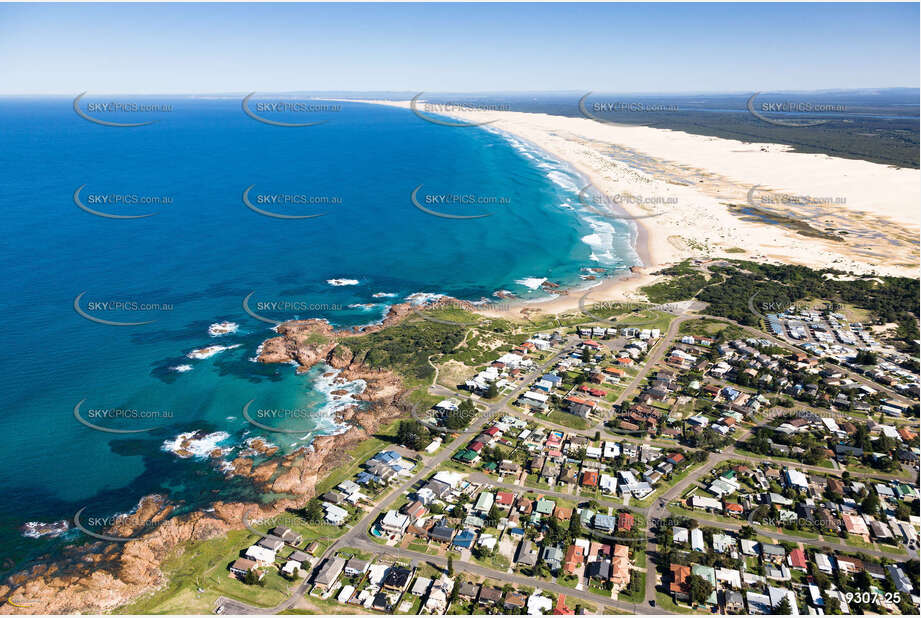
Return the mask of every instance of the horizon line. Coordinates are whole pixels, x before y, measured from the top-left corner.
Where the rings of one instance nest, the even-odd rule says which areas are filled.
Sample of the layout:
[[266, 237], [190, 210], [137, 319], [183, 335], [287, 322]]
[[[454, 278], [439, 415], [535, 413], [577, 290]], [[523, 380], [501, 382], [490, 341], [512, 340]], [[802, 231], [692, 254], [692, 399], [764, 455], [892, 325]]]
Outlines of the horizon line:
[[[570, 89], [556, 90], [491, 90], [473, 91], [427, 90], [422, 91], [429, 95], [523, 95], [584, 94], [588, 92], [607, 95], [678, 96], [729, 95], [749, 95], [755, 92], [766, 94], [811, 94], [898, 90], [913, 90], [921, 92], [921, 86], [882, 86], [880, 87], [855, 87], [825, 88], [812, 90], [792, 89], [778, 89], [757, 91], [744, 89], [734, 90], [668, 91], [639, 91], [583, 90]], [[328, 94], [365, 96], [377, 94], [384, 95], [407, 95], [411, 97], [421, 91], [415, 90], [328, 90], [277, 90], [255, 91], [262, 95], [275, 95], [310, 94], [321, 95]], [[243, 96], [254, 91], [249, 90], [229, 91], [195, 92], [94, 92], [91, 96], [170, 96], [193, 97]], [[72, 92], [51, 92], [5, 93], [0, 92], [0, 97], [71, 97], [80, 94]]]

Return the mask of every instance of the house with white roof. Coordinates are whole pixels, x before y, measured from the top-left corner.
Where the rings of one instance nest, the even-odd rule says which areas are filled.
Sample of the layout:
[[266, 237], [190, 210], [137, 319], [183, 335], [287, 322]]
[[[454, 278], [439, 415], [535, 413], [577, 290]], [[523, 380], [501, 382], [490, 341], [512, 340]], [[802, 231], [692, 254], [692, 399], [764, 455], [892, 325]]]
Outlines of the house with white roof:
[[715, 571], [716, 580], [724, 585], [737, 590], [741, 588], [742, 585], [741, 572], [735, 569], [716, 568]]
[[771, 586], [768, 586], [768, 594], [770, 599], [771, 607], [776, 608], [781, 603], [784, 598], [788, 599], [792, 614], [793, 615], [799, 615], [798, 607], [796, 603], [796, 595], [791, 591], [784, 588], [779, 588]]
[[695, 495], [691, 496], [691, 506], [695, 509], [701, 509], [713, 512], [722, 511], [722, 503], [718, 500], [703, 496]]
[[817, 566], [820, 572], [831, 575], [833, 572], [833, 567], [830, 558], [826, 555], [822, 553], [816, 553], [814, 558]]
[[392, 509], [385, 514], [380, 523], [380, 528], [389, 534], [402, 534], [406, 529], [409, 523], [409, 516]]
[[698, 528], [693, 528], [695, 529], [690, 530], [690, 542], [692, 550], [697, 551], [703, 552], [706, 548], [702, 531]]
[[805, 474], [797, 470], [791, 468], [787, 468], [784, 473], [785, 480], [788, 486], [801, 491], [804, 491], [808, 489], [808, 480]]
[[246, 549], [245, 556], [254, 561], [260, 566], [267, 566], [273, 564], [276, 558], [276, 552], [267, 548], [257, 545], [253, 545]]
[[446, 470], [440, 470], [433, 476], [433, 480], [436, 480], [446, 484], [452, 488], [456, 488], [460, 482], [464, 479], [464, 474], [456, 471]]
[[332, 504], [324, 502], [322, 505], [325, 511], [324, 519], [330, 524], [336, 526], [342, 525], [347, 519], [349, 514], [347, 510]]
[[618, 485], [617, 479], [613, 476], [603, 473], [600, 475], [599, 486], [602, 492], [608, 494], [616, 494]]
[[716, 553], [731, 554], [736, 551], [736, 540], [732, 536], [720, 533], [715, 533], [712, 538], [713, 548]]

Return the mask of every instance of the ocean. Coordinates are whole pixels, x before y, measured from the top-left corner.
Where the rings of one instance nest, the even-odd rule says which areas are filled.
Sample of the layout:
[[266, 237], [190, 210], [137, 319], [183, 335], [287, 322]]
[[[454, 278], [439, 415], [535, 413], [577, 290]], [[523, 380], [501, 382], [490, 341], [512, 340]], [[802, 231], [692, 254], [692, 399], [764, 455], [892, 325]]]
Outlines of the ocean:
[[[169, 111], [96, 113], [91, 116], [113, 122], [158, 121], [139, 127], [104, 126], [79, 117], [68, 98], [0, 98], [1, 170], [5, 240], [0, 251], [7, 350], [0, 362], [3, 449], [0, 454], [0, 540], [4, 572], [53, 551], [59, 544], [92, 540], [65, 524], [80, 509], [99, 519], [130, 511], [145, 494], [161, 493], [184, 509], [200, 508], [213, 499], [258, 499], [246, 482], [226, 479], [220, 466], [247, 448], [247, 439], [261, 436], [286, 450], [305, 445], [316, 435], [340, 431], [333, 415], [350, 401], [323, 366], [298, 377], [290, 365], [261, 365], [252, 360], [273, 326], [246, 313], [242, 300], [257, 315], [273, 320], [320, 317], [340, 327], [378, 322], [391, 304], [448, 295], [472, 301], [495, 301], [499, 289], [527, 298], [543, 298], [542, 280], [576, 287], [588, 268], [604, 268], [610, 276], [638, 263], [631, 224], [586, 212], [577, 195], [586, 182], [570, 168], [525, 143], [490, 128], [449, 127], [423, 121], [405, 109], [343, 102], [340, 110], [314, 113], [261, 111], [261, 115], [285, 122], [325, 121], [313, 127], [284, 127], [262, 123], [242, 113], [240, 98], [151, 99], [140, 103], [172, 105]], [[298, 433], [264, 432], [243, 419], [242, 408], [251, 399], [257, 407], [307, 410], [309, 414], [284, 426]], [[93, 425], [137, 433], [109, 433], [86, 426], [74, 414]], [[230, 332], [209, 334], [209, 328], [223, 321]], [[344, 385], [349, 393], [361, 392], [362, 383]]]

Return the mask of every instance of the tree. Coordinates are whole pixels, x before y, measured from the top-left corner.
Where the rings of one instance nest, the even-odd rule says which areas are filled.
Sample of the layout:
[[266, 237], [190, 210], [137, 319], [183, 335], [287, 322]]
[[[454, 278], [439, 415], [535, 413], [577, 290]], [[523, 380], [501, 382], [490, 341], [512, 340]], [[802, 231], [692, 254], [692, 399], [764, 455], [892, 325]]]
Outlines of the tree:
[[324, 510], [320, 502], [317, 498], [313, 498], [308, 501], [303, 510], [303, 517], [310, 523], [315, 523], [322, 522], [324, 518]]
[[264, 586], [265, 584], [264, 580], [258, 576], [259, 575], [255, 569], [250, 569], [246, 574], [244, 579], [244, 583], [248, 585], [255, 585]]
[[487, 399], [495, 399], [498, 395], [498, 388], [494, 382], [490, 382], [485, 395]]
[[397, 439], [400, 443], [415, 450], [419, 450], [426, 445], [429, 434], [428, 429], [418, 421], [412, 420], [400, 421], [398, 426]]
[[572, 540], [574, 540], [582, 535], [582, 529], [581, 518], [575, 511], [570, 519], [568, 532]]
[[448, 413], [444, 419], [445, 427], [450, 430], [457, 430], [466, 428], [475, 416], [477, 412], [476, 408], [472, 401], [466, 399], [462, 401], [457, 410]]
[[782, 600], [774, 607], [773, 613], [776, 615], [792, 615], [792, 609], [788, 597], [784, 596]]
[[751, 539], [755, 537], [756, 533], [753, 527], [748, 525], [743, 525], [740, 530], [739, 533], [740, 538], [747, 539]]
[[689, 599], [692, 604], [699, 604], [707, 601], [713, 591], [713, 586], [709, 581], [695, 574], [691, 574], [687, 580]]
[[454, 570], [453, 557], [449, 555], [448, 557], [447, 564], [447, 573], [449, 577], [453, 577], [454, 575]]
[[870, 515], [874, 515], [878, 512], [879, 506], [879, 500], [875, 493], [869, 493], [866, 498], [862, 501], [861, 506], [861, 511], [866, 514]]

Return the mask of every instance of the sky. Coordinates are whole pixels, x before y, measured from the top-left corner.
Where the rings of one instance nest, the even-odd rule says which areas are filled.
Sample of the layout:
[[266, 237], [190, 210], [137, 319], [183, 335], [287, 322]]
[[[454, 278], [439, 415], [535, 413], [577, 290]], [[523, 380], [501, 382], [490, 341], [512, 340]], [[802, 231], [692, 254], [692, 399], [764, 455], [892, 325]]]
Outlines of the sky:
[[158, 94], [308, 91], [509, 92], [513, 91], [690, 92], [730, 92], [919, 86], [919, 4], [748, 4], [681, 4], [134, 4], [0, 4], [0, 94], [112, 94], [117, 93]]

